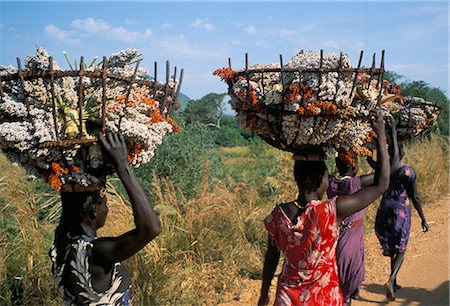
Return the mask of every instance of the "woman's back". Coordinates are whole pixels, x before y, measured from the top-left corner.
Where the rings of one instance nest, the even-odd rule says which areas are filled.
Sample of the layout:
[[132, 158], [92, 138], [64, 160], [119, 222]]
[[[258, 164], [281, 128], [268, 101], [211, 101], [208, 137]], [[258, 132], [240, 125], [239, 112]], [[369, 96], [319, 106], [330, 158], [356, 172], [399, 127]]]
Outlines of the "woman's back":
[[52, 270], [53, 274], [63, 296], [63, 305], [79, 305], [86, 304], [95, 305], [99, 304], [118, 305], [128, 305], [129, 295], [128, 290], [131, 285], [129, 271], [120, 263], [114, 264], [109, 271], [104, 270], [103, 268], [92, 263], [92, 249], [95, 238], [85, 235], [76, 238], [66, 249], [64, 254], [65, 260], [59, 265], [56, 259], [56, 249], [54, 246], [50, 253], [53, 265]]
[[406, 190], [408, 186], [414, 183], [416, 179], [416, 175], [414, 170], [411, 166], [407, 165], [401, 165], [395, 172], [391, 174], [389, 187], [383, 195], [383, 199], [391, 198], [394, 199], [398, 199], [400, 198], [405, 199], [409, 198]]
[[285, 260], [282, 273], [280, 274], [278, 290], [282, 290], [286, 294], [276, 295], [285, 300], [274, 302], [278, 304], [282, 304], [289, 300], [294, 303], [319, 304], [335, 305], [341, 303], [342, 298], [339, 287], [335, 256], [335, 252], [338, 234], [338, 229], [336, 223], [336, 216], [335, 199], [331, 199], [324, 202], [318, 201], [313, 201], [308, 204], [305, 211], [298, 216], [295, 225], [279, 204], [264, 221], [270, 237], [284, 254]]

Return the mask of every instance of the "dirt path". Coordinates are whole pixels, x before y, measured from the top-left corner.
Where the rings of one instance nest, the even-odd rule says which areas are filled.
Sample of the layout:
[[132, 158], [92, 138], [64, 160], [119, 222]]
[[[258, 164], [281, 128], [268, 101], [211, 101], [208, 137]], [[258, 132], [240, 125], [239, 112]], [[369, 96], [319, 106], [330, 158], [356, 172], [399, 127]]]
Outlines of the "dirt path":
[[[366, 279], [363, 285], [360, 300], [354, 301], [351, 306], [380, 305], [450, 305], [449, 295], [449, 210], [450, 196], [438, 202], [428, 204], [424, 209], [430, 226], [430, 232], [422, 233], [420, 225], [420, 219], [413, 209], [412, 225], [410, 239], [404, 262], [397, 279], [402, 288], [397, 292], [395, 301], [388, 303], [383, 285], [388, 279], [390, 270], [389, 258], [381, 255], [379, 243], [373, 231], [369, 231], [365, 238], [366, 246]], [[233, 293], [220, 305], [224, 306], [247, 305], [256, 305], [262, 280], [249, 280], [243, 280], [242, 289]], [[276, 279], [273, 278], [270, 297], [272, 302], [275, 293]]]

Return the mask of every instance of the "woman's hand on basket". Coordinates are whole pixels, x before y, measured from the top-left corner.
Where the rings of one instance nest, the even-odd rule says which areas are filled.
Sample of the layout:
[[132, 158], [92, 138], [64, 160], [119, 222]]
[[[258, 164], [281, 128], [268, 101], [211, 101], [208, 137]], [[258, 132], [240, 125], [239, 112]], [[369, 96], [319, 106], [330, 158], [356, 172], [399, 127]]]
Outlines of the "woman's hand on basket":
[[375, 131], [378, 136], [383, 135], [385, 135], [385, 124], [383, 116], [381, 111], [378, 111], [375, 116], [372, 126], [373, 130]]
[[116, 168], [119, 166], [123, 166], [128, 165], [128, 153], [127, 146], [124, 139], [122, 134], [118, 133], [112, 133], [108, 132], [105, 137], [101, 134], [99, 135], [99, 139], [102, 146], [107, 153], [111, 156], [115, 163]]

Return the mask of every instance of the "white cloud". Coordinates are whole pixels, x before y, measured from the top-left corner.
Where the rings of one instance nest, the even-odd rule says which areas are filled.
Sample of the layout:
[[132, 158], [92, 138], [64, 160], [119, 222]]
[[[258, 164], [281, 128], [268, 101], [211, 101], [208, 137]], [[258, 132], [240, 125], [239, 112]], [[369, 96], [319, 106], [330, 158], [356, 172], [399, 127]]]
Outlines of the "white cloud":
[[206, 23], [204, 26], [205, 30], [208, 32], [212, 32], [215, 28], [215, 26], [214, 25], [210, 23]]
[[114, 27], [107, 22], [101, 19], [85, 18], [87, 19], [76, 19], [71, 22], [72, 31], [64, 30], [50, 24], [45, 27], [44, 32], [46, 36], [55, 38], [67, 44], [71, 44], [72, 45], [81, 43], [81, 39], [90, 36], [99, 36], [103, 38], [125, 42], [135, 42], [143, 38], [150, 38], [153, 34], [152, 30], [148, 28], [142, 32], [138, 31], [131, 31], [126, 28], [121, 26], [117, 27]]
[[67, 31], [60, 29], [52, 24], [48, 24], [44, 29], [44, 33], [47, 38], [50, 39], [59, 41], [67, 45], [79, 45], [81, 41], [77, 38], [72, 37], [73, 34]]
[[111, 26], [106, 22], [100, 19], [99, 20], [95, 20], [92, 18], [87, 18], [82, 20], [80, 19], [76, 19], [72, 21], [71, 26], [76, 29], [82, 31], [89, 33], [104, 33], [110, 30]]
[[163, 24], [159, 27], [163, 30], [169, 30], [173, 29], [173, 25], [169, 23], [165, 23]]
[[209, 18], [201, 19], [202, 18], [197, 18], [195, 21], [190, 24], [191, 27], [198, 28], [202, 28], [206, 30], [206, 31], [210, 33], [211, 32], [215, 29], [215, 25], [209, 22]]
[[190, 42], [187, 38], [182, 35], [177, 36], [170, 36], [164, 37], [159, 40], [155, 40], [153, 44], [151, 44], [155, 46], [155, 50], [152, 52], [158, 52], [166, 56], [175, 56], [192, 59], [217, 58], [222, 58], [226, 57], [222, 49], [211, 47], [207, 45], [201, 45]]
[[148, 28], [144, 30], [143, 36], [146, 38], [151, 37], [153, 34], [152, 30]]
[[254, 35], [258, 32], [257, 31], [256, 27], [252, 25], [247, 25], [249, 26], [246, 26], [244, 30], [245, 30], [245, 32], [249, 34]]

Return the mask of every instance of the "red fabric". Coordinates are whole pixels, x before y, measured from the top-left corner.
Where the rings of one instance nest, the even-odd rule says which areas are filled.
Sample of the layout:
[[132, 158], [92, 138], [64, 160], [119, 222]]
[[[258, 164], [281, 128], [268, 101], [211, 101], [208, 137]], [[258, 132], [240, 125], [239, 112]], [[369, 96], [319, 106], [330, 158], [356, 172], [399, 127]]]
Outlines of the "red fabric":
[[274, 305], [343, 305], [343, 298], [339, 285], [335, 253], [339, 231], [336, 225], [336, 210], [335, 206], [336, 198], [324, 202], [316, 201], [309, 203], [304, 213], [299, 218], [295, 226], [279, 205], [265, 218], [264, 222], [269, 235], [283, 253], [285, 258], [282, 272], [279, 276], [276, 297]]

